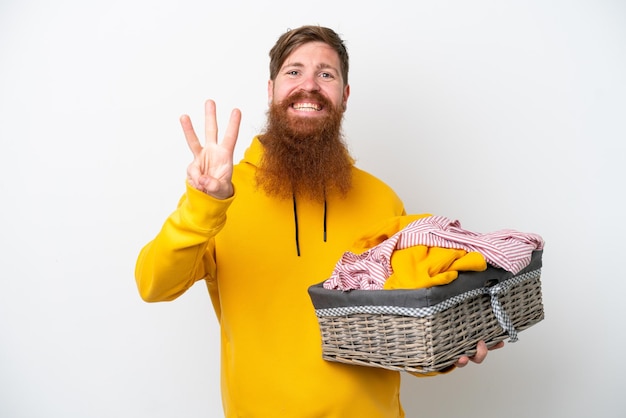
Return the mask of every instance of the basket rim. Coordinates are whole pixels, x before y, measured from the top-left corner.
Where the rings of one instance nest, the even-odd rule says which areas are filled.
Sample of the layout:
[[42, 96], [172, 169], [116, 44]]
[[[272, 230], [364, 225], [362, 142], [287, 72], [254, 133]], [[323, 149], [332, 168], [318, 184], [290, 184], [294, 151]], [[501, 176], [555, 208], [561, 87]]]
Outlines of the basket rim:
[[505, 292], [511, 287], [529, 281], [541, 278], [541, 269], [538, 269], [518, 275], [492, 286], [479, 288], [457, 295], [433, 305], [424, 307], [414, 307], [398, 305], [363, 305], [343, 306], [315, 309], [316, 317], [343, 316], [359, 314], [392, 315], [406, 316], [420, 318], [431, 316], [464, 302], [466, 300], [477, 296], [484, 295], [496, 296]]
[[396, 306], [415, 309], [422, 308], [431, 308], [456, 297], [472, 297], [466, 295], [476, 291], [484, 293], [484, 289], [496, 286], [501, 286], [511, 280], [522, 280], [529, 279], [528, 275], [540, 275], [542, 264], [543, 250], [538, 250], [533, 252], [530, 263], [516, 275], [503, 269], [490, 266], [483, 272], [459, 272], [458, 278], [448, 284], [419, 289], [371, 290], [354, 290], [344, 291], [323, 288], [324, 281], [308, 287], [308, 293], [316, 311], [328, 309], [369, 306], [375, 307]]

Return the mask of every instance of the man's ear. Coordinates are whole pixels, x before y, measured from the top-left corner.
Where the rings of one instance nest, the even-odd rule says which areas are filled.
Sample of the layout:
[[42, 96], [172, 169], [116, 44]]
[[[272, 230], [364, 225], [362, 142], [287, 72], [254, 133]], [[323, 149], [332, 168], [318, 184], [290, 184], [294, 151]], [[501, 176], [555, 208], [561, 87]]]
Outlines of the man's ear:
[[350, 86], [348, 85], [347, 84], [344, 88], [343, 99], [342, 103], [344, 111], [347, 109], [347, 104], [348, 98], [350, 94]]
[[270, 79], [268, 82], [268, 106], [271, 105], [273, 98], [273, 81]]

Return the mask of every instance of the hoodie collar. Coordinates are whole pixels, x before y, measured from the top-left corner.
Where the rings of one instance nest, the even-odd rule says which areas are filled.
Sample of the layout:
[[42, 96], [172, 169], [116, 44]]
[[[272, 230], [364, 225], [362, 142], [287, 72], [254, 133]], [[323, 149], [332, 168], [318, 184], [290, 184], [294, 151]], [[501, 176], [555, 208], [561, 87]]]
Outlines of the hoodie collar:
[[241, 162], [250, 164], [258, 168], [261, 162], [261, 158], [264, 151], [264, 148], [260, 140], [258, 135], [253, 138], [252, 142], [245, 152], [243, 158]]

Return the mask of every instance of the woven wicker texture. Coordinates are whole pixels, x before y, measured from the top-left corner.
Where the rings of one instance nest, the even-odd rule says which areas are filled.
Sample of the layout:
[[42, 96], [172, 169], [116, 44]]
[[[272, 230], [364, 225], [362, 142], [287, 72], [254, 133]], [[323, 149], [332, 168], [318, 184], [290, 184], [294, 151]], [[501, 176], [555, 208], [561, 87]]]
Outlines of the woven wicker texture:
[[[355, 314], [344, 316], [326, 316], [318, 317], [322, 339], [322, 353], [325, 360], [418, 373], [439, 371], [453, 364], [463, 355], [475, 355], [477, 342], [483, 340], [490, 346], [506, 339], [507, 335], [494, 315], [489, 294], [482, 294], [465, 300], [459, 304], [443, 311], [423, 318], [382, 314]], [[498, 296], [499, 302], [517, 331], [523, 330], [544, 319], [540, 276], [513, 286]]]

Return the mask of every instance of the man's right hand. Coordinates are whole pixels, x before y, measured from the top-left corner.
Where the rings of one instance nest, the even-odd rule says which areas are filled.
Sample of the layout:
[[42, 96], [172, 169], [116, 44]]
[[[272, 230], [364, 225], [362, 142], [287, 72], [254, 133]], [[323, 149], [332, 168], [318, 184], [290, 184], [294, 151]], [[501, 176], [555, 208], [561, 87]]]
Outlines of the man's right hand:
[[203, 147], [200, 143], [188, 115], [181, 116], [180, 121], [187, 143], [194, 156], [193, 162], [187, 168], [187, 181], [193, 187], [218, 199], [226, 199], [233, 195], [232, 175], [233, 169], [233, 154], [238, 135], [241, 119], [241, 113], [239, 109], [232, 109], [227, 129], [222, 142], [218, 144], [218, 132], [216, 116], [216, 106], [214, 100], [206, 100], [205, 105], [205, 143]]

